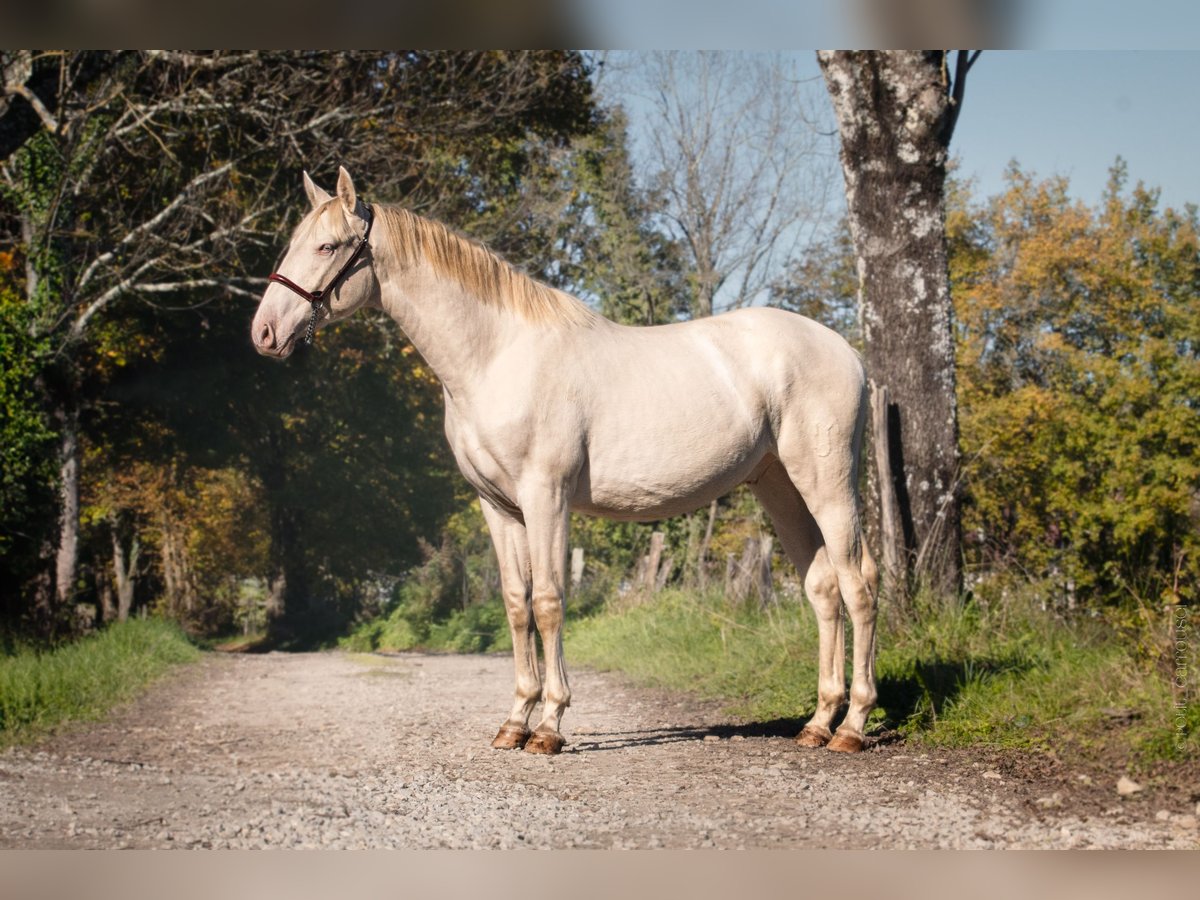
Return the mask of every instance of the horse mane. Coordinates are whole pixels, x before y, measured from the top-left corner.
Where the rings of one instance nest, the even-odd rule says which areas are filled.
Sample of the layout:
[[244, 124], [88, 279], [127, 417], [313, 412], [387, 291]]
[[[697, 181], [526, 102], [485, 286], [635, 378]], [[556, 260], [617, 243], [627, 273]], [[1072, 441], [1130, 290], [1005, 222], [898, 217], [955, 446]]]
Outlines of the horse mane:
[[571, 295], [538, 281], [517, 269], [481, 243], [454, 231], [443, 224], [420, 216], [400, 207], [375, 204], [376, 227], [383, 245], [403, 264], [425, 259], [440, 277], [460, 284], [487, 304], [504, 310], [534, 324], [592, 326], [600, 317], [584, 303]]

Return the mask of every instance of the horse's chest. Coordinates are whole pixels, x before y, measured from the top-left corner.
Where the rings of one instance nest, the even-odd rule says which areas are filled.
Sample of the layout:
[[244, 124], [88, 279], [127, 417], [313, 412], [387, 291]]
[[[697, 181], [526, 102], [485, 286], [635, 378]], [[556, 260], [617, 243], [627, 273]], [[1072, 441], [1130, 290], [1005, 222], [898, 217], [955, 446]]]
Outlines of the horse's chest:
[[518, 473], [507, 459], [505, 454], [490, 446], [491, 442], [475, 428], [452, 415], [448, 409], [446, 424], [447, 437], [458, 466], [464, 477], [480, 495], [487, 499], [497, 508], [511, 512], [517, 512], [516, 485]]

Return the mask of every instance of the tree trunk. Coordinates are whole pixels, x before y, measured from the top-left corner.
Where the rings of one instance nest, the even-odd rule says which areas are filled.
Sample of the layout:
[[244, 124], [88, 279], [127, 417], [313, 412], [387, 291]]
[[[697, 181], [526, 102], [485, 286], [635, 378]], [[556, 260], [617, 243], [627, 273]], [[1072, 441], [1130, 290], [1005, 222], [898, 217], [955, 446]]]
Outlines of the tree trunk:
[[[839, 125], [849, 219], [856, 249], [866, 366], [871, 380], [887, 391], [886, 434], [874, 435], [876, 445], [887, 440], [892, 484], [901, 526], [882, 559], [894, 556], [910, 579], [925, 580], [936, 590], [957, 591], [961, 583], [958, 466], [953, 327], [944, 221], [944, 185], [949, 143], [969, 59], [962, 56], [952, 95], [945, 52], [825, 52], [818, 53]], [[871, 465], [867, 505], [870, 537], [879, 542], [887, 532], [882, 523], [883, 498], [877, 465]]]
[[286, 574], [281, 570], [272, 574], [268, 580], [268, 592], [264, 612], [268, 629], [273, 630], [283, 621], [286, 608], [286, 595], [287, 589]]
[[576, 589], [580, 586], [584, 571], [585, 555], [583, 547], [574, 547], [572, 551], [570, 569], [570, 583], [572, 588]]
[[161, 563], [164, 582], [165, 604], [169, 617], [182, 622], [184, 579], [177, 540], [168, 518], [165, 514], [160, 522], [161, 542]]
[[747, 538], [744, 543], [743, 553], [740, 560], [736, 562], [731, 554], [727, 559], [726, 593], [736, 603], [744, 603], [753, 594], [758, 600], [760, 608], [766, 608], [774, 598], [771, 561], [774, 539], [771, 535], [763, 535], [757, 538]]
[[56, 556], [55, 571], [56, 599], [59, 610], [68, 609], [74, 597], [78, 558], [79, 516], [79, 473], [78, 412], [69, 406], [59, 414], [61, 433], [60, 466], [60, 505], [59, 540]]
[[642, 584], [649, 592], [653, 592], [656, 588], [661, 560], [665, 542], [665, 536], [663, 532], [655, 531], [651, 533], [650, 547], [643, 576]]
[[[197, 628], [196, 614], [200, 606], [195, 576], [192, 568], [186, 528], [180, 526], [178, 516], [169, 507], [160, 515], [159, 526], [161, 537], [161, 563], [164, 581], [166, 607], [170, 616], [187, 629]], [[132, 601], [132, 586], [130, 597]]]
[[697, 571], [699, 587], [703, 590], [708, 584], [708, 558], [718, 506], [718, 502], [715, 498], [709, 506], [705, 531], [698, 550], [697, 559]]
[[771, 535], [762, 535], [759, 539], [759, 553], [757, 575], [757, 590], [761, 607], [765, 608], [775, 599], [771, 564], [774, 539]]
[[116, 613], [117, 621], [126, 621], [132, 608], [136, 581], [136, 570], [140, 554], [140, 543], [136, 533], [132, 538], [130, 550], [127, 555], [118, 530], [115, 526], [112, 530], [113, 558], [113, 566], [117, 591], [117, 606]]
[[117, 620], [117, 610], [112, 581], [103, 575], [105, 568], [102, 560], [98, 558], [95, 568], [101, 620], [106, 625]]
[[654, 586], [655, 592], [660, 592], [664, 589], [674, 570], [675, 566], [675, 560], [673, 556], [667, 555], [664, 559], [659, 569]]

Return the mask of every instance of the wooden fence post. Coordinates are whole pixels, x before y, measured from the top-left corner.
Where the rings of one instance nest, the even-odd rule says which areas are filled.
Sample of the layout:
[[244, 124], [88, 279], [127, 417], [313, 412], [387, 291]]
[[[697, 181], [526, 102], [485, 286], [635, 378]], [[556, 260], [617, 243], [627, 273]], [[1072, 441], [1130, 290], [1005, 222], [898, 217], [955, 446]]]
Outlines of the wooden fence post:
[[573, 588], [577, 588], [581, 584], [584, 568], [584, 549], [581, 547], [573, 547], [572, 552], [570, 570], [570, 583]]
[[883, 578], [885, 594], [903, 603], [903, 589], [906, 573], [902, 557], [904, 542], [891, 460], [888, 421], [889, 393], [887, 387], [871, 381], [872, 438], [880, 503], [880, 541], [882, 545]]
[[774, 599], [771, 561], [774, 537], [765, 535], [760, 538], [759, 545], [759, 554], [757, 570], [757, 589], [760, 601], [760, 605], [764, 607]]
[[657, 593], [663, 590], [675, 567], [675, 561], [673, 556], [666, 556], [659, 569], [654, 588]]
[[643, 585], [651, 591], [655, 590], [664, 547], [665, 537], [664, 532], [656, 531], [651, 534], [650, 547], [643, 576]]

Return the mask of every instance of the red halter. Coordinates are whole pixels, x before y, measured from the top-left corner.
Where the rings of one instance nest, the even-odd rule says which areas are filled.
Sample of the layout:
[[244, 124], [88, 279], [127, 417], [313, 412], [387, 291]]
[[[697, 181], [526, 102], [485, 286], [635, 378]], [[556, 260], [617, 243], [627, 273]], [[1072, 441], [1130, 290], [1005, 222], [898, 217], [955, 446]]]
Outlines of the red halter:
[[362, 254], [367, 245], [374, 217], [370, 205], [362, 204], [366, 213], [367, 227], [352, 254], [323, 289], [309, 292], [278, 272], [272, 273], [267, 281], [278, 283], [288, 288], [309, 302], [313, 308], [304, 339], [305, 344], [312, 344], [316, 325], [322, 313], [330, 308], [325, 304], [324, 299], [347, 275]]

